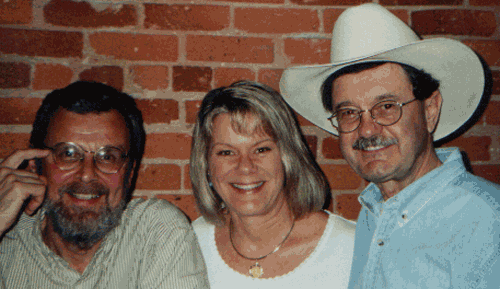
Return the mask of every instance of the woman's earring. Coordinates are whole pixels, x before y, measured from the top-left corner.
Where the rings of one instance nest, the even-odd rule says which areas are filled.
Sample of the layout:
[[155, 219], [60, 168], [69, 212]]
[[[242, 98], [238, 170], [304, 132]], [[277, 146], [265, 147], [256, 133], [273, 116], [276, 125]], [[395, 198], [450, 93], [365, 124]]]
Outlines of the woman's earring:
[[212, 189], [214, 192], [215, 190], [213, 186], [213, 184], [210, 178], [210, 174], [208, 172], [207, 175], [208, 184], [211, 190]]

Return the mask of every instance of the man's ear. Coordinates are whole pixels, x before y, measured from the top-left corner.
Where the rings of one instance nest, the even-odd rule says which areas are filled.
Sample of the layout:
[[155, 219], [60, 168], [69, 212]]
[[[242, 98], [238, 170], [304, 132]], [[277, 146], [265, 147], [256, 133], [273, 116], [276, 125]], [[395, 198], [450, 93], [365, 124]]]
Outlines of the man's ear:
[[439, 119], [441, 110], [442, 102], [442, 97], [439, 91], [440, 90], [435, 90], [430, 97], [425, 100], [424, 99], [425, 111], [425, 115], [427, 124], [427, 128], [430, 134], [432, 134], [435, 130], [437, 126]]
[[132, 167], [130, 171], [130, 176], [129, 174], [127, 182], [128, 188], [130, 188], [134, 174], [134, 171], [137, 164], [137, 162], [134, 162]]

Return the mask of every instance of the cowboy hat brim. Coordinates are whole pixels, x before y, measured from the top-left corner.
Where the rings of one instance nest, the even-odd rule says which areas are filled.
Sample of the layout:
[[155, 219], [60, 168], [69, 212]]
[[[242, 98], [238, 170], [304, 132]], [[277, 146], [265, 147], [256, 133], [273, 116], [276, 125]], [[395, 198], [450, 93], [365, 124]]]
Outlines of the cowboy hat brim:
[[458, 41], [444, 38], [422, 40], [386, 51], [375, 53], [351, 60], [321, 65], [291, 67], [284, 71], [280, 83], [280, 90], [287, 103], [298, 113], [317, 126], [333, 134], [338, 135], [337, 131], [327, 118], [333, 114], [323, 108], [322, 99], [322, 90], [325, 80], [337, 70], [350, 65], [367, 62], [384, 61], [404, 64], [423, 70], [431, 75], [440, 82], [440, 91], [443, 98], [440, 120], [434, 134], [434, 141], [444, 138], [455, 131], [469, 120], [478, 106], [484, 90], [485, 80], [484, 71], [480, 59], [470, 48]]

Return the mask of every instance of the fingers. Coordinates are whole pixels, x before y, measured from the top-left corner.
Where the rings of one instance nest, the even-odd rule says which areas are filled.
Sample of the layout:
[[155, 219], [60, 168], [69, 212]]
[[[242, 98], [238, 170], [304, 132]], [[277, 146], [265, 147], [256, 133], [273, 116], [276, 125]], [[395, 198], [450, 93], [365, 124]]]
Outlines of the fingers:
[[26, 207], [26, 213], [33, 214], [43, 201], [46, 188], [46, 178], [35, 173], [23, 170], [17, 170], [17, 168], [23, 161], [35, 158], [42, 158], [47, 157], [50, 152], [49, 150], [29, 149], [27, 150], [20, 150], [7, 157], [0, 165], [0, 234], [6, 231], [9, 227], [13, 225], [22, 208], [25, 201], [29, 199], [29, 202]]
[[48, 156], [50, 152], [50, 150], [35, 149], [29, 149], [25, 150], [19, 150], [15, 152], [6, 158], [0, 165], [1, 167], [5, 167], [13, 169], [17, 169], [17, 168], [24, 160], [28, 160], [36, 158], [44, 158]]
[[10, 227], [14, 222], [19, 214], [22, 207], [26, 199], [31, 198], [30, 202], [27, 207], [27, 213], [31, 214], [42, 204], [46, 188], [46, 183], [44, 178], [36, 179], [35, 178], [19, 176], [15, 174], [10, 174], [1, 180], [0, 185], [0, 233], [2, 233]]
[[44, 187], [37, 186], [32, 192], [30, 201], [29, 202], [25, 209], [25, 213], [29, 215], [33, 215], [36, 210], [41, 206], [43, 202], [46, 189], [45, 185]]

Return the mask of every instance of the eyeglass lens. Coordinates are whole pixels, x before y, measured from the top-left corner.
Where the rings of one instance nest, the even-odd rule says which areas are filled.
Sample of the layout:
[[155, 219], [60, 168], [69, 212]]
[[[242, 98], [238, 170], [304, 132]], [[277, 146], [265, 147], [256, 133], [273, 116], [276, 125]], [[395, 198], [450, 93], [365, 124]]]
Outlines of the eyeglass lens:
[[[369, 111], [371, 115], [375, 122], [381, 125], [388, 126], [393, 124], [397, 122], [401, 116], [402, 109], [402, 105], [394, 101], [383, 101], [373, 106]], [[340, 132], [350, 132], [355, 130], [359, 127], [361, 120], [361, 114], [365, 111], [362, 111], [356, 108], [341, 108], [336, 112], [335, 117], [331, 118], [332, 125], [339, 129]]]
[[[54, 159], [56, 163], [61, 170], [70, 170], [78, 167], [85, 156], [85, 152], [82, 148], [70, 143], [62, 143], [55, 146], [53, 150]], [[102, 147], [94, 153], [94, 161], [97, 168], [104, 173], [116, 173], [121, 168], [125, 161], [125, 156], [123, 152], [117, 148], [111, 147]]]

